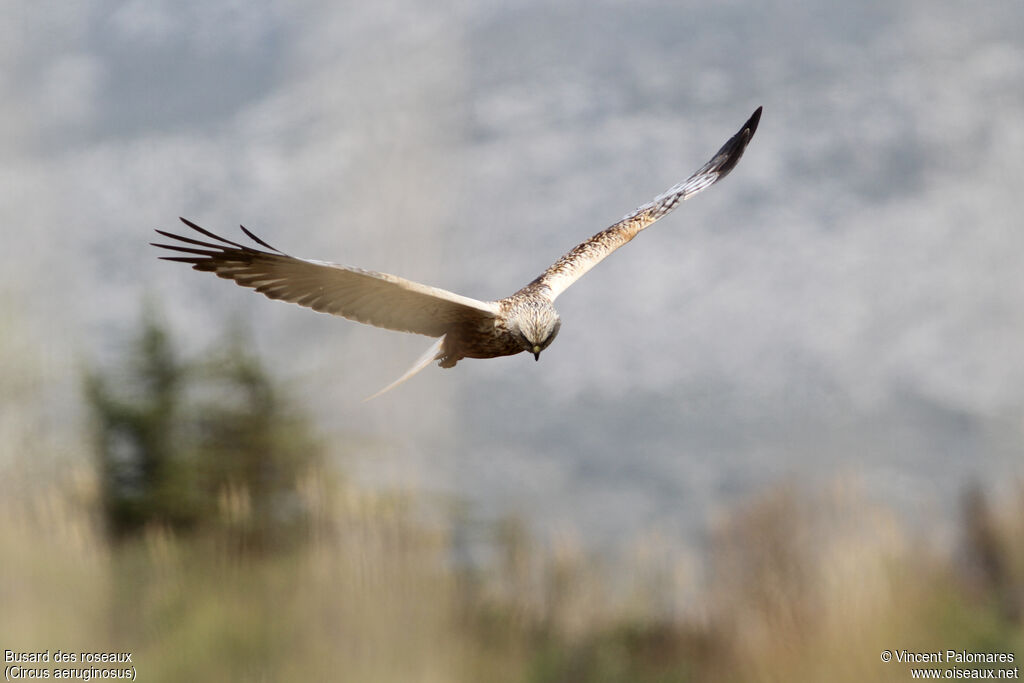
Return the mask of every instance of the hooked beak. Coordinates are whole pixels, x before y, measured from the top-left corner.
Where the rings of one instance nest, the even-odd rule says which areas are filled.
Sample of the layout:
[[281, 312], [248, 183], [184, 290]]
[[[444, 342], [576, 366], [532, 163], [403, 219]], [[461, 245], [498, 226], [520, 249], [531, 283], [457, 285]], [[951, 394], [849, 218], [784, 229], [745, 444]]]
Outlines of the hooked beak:
[[535, 358], [535, 361], [539, 361], [539, 356], [541, 351], [541, 347], [538, 345], [534, 345], [531, 350]]

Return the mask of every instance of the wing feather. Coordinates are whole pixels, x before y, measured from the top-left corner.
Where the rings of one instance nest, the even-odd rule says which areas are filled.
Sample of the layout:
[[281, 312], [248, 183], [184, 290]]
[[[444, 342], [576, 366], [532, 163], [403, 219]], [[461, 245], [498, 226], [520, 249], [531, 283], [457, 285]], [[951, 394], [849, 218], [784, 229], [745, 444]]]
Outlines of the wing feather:
[[676, 208], [683, 201], [709, 187], [726, 176], [736, 165], [757, 128], [762, 110], [759, 106], [739, 131], [722, 146], [712, 159], [687, 179], [670, 188], [650, 202], [639, 207], [610, 227], [598, 233], [563, 256], [524, 289], [543, 293], [552, 301], [593, 267], [617, 249], [631, 240], [641, 231]]
[[261, 293], [270, 298], [290, 302], [378, 327], [436, 337], [444, 335], [453, 325], [492, 318], [498, 313], [498, 303], [480, 301], [389, 274], [326, 262], [296, 258], [279, 251], [243, 227], [243, 232], [266, 251], [230, 241], [182, 218], [184, 224], [214, 241], [209, 242], [160, 230], [159, 234], [177, 241], [169, 244], [157, 243], [152, 244], [180, 255], [160, 257], [166, 260], [188, 263], [196, 270], [210, 272]]

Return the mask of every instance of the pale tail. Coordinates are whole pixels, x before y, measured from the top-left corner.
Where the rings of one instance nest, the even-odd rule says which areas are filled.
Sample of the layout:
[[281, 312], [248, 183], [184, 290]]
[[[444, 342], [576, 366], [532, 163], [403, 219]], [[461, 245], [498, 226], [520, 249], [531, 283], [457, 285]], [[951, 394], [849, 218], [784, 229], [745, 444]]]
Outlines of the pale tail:
[[432, 362], [440, 357], [441, 349], [445, 336], [441, 336], [415, 363], [412, 367], [396, 380], [379, 391], [372, 395], [364, 399], [364, 402], [371, 400], [387, 392], [412, 377]]

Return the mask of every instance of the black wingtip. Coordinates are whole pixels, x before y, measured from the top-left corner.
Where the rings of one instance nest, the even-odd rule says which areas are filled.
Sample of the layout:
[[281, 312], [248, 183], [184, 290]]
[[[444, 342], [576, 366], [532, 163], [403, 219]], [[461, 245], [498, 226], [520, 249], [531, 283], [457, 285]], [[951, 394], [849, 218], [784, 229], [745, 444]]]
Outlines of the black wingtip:
[[[215, 234], [201, 227], [188, 219], [179, 216], [179, 220], [188, 227], [207, 237], [229, 245], [235, 248], [244, 249], [248, 249], [248, 247]], [[183, 241], [191, 241], [186, 239]]]
[[250, 231], [243, 225], [238, 225], [245, 235], [260, 245], [275, 252], [280, 253], [284, 253], [276, 248], [270, 245]]
[[758, 127], [763, 107], [759, 106], [748, 119], [740, 130], [722, 146], [711, 163], [718, 166], [719, 179], [725, 177], [738, 163]]
[[753, 136], [753, 135], [757, 129], [761, 116], [763, 107], [759, 106], [753, 113], [744, 126], [744, 130], [748, 131], [748, 139]]

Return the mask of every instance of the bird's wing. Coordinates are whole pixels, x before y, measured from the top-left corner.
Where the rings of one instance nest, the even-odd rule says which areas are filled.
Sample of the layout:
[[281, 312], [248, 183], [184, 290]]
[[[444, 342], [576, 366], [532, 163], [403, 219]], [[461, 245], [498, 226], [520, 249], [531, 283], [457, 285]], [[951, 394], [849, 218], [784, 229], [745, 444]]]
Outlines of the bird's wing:
[[762, 110], [759, 106], [739, 131], [725, 143], [712, 159], [687, 179], [664, 192], [649, 203], [639, 207], [612, 226], [598, 233], [563, 256], [540, 276], [524, 288], [546, 296], [552, 301], [593, 267], [617, 249], [633, 239], [639, 232], [676, 208], [679, 203], [709, 187], [727, 175], [736, 165], [757, 128]]
[[388, 274], [325, 262], [296, 258], [279, 251], [242, 227], [246, 235], [268, 251], [242, 245], [218, 236], [183, 218], [182, 222], [213, 241], [204, 241], [160, 230], [156, 232], [182, 243], [152, 245], [184, 254], [160, 257], [166, 260], [190, 263], [195, 270], [212, 272], [220, 277], [233, 280], [239, 285], [252, 288], [270, 298], [283, 300], [378, 327], [436, 337], [442, 336], [455, 324], [494, 317], [499, 312], [497, 303], [480, 301]]

